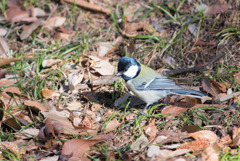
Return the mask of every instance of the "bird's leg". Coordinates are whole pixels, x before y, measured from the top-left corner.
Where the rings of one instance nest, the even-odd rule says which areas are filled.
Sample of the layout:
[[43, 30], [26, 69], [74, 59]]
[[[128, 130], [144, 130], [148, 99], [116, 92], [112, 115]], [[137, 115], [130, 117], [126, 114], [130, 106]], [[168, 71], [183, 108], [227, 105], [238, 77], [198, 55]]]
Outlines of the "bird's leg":
[[141, 113], [144, 114], [144, 112], [148, 107], [150, 104], [146, 104], [146, 106], [144, 108]]

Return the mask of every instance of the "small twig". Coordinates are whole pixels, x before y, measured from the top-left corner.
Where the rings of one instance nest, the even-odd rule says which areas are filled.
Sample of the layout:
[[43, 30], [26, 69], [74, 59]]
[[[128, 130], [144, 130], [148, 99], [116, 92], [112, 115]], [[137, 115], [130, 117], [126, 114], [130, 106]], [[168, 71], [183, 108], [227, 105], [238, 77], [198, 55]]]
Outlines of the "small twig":
[[92, 10], [104, 13], [108, 15], [110, 15], [110, 10], [106, 9], [101, 7], [85, 1], [81, 0], [63, 0], [70, 3], [73, 3], [79, 6]]
[[217, 61], [225, 55], [225, 53], [222, 53], [213, 59], [207, 64], [202, 66], [196, 67], [196, 66], [194, 67], [181, 69], [166, 71], [163, 72], [163, 74], [168, 75], [172, 75], [184, 73], [188, 72], [192, 72], [203, 71], [208, 70], [213, 63]]

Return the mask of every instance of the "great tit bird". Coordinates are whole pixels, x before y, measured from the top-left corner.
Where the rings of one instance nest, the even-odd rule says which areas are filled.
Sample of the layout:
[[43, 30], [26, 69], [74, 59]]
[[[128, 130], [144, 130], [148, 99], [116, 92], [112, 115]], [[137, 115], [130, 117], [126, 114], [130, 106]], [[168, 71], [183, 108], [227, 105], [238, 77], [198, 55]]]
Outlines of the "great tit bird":
[[118, 67], [118, 72], [116, 76], [121, 76], [126, 82], [127, 86], [135, 95], [146, 103], [146, 105], [143, 110], [144, 111], [150, 105], [156, 102], [162, 98], [168, 95], [174, 94], [200, 98], [205, 95], [204, 93], [193, 90], [188, 89], [184, 89], [184, 88], [178, 85], [172, 80], [158, 73], [152, 69], [140, 63], [135, 59], [131, 57], [125, 56], [119, 60]]

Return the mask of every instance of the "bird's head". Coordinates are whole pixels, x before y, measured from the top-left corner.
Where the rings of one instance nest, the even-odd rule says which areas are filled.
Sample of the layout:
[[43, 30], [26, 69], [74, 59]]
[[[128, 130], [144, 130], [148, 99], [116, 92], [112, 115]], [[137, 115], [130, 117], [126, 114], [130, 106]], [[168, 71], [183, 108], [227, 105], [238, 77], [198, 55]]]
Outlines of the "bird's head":
[[130, 80], [136, 77], [140, 73], [141, 67], [140, 63], [135, 59], [131, 57], [129, 57], [125, 56], [121, 58], [118, 63], [118, 72], [116, 76], [120, 76], [126, 81]]

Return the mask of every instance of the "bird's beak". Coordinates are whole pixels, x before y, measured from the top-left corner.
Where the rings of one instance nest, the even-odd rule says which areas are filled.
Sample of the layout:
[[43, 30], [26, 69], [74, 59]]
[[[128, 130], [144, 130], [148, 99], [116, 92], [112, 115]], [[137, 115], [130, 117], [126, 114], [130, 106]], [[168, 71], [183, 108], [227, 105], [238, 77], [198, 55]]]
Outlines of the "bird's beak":
[[115, 76], [117, 77], [122, 76], [123, 73], [122, 72], [118, 72]]

